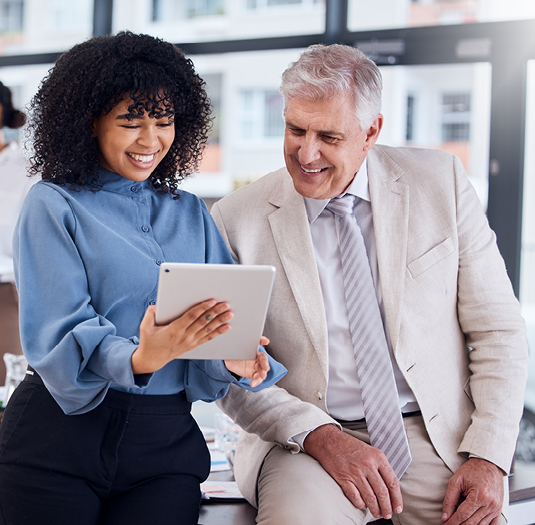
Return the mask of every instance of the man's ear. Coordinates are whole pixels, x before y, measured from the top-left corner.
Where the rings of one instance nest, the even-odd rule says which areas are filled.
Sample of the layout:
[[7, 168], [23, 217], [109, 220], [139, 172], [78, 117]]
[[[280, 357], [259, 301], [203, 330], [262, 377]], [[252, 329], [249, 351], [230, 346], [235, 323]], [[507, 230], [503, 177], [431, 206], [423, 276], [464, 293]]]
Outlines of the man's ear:
[[366, 141], [365, 150], [368, 151], [373, 147], [378, 139], [380, 133], [383, 125], [383, 115], [379, 113], [373, 122], [366, 132], [367, 138], [366, 136]]

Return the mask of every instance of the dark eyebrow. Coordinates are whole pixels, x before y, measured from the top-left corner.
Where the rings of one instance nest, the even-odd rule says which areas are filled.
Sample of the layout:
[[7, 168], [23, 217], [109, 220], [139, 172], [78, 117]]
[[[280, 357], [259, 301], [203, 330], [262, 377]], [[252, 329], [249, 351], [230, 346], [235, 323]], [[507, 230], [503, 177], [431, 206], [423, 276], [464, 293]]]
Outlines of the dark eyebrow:
[[[126, 120], [130, 121], [134, 119], [142, 119], [145, 117], [144, 116], [133, 114], [128, 113], [126, 114], [117, 115], [116, 120]], [[169, 119], [173, 119], [175, 114], [166, 115]], [[167, 117], [164, 115], [161, 117], [159, 117], [159, 119]]]
[[126, 114], [118, 115], [116, 118], [116, 120], [125, 120], [140, 119], [144, 118], [142, 116], [128, 113]]

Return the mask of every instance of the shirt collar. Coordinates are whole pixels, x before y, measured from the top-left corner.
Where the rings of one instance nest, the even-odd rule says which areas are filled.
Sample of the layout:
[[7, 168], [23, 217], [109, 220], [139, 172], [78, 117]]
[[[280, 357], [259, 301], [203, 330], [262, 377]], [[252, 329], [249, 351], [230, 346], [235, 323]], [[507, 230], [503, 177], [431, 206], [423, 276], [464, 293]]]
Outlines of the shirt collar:
[[[344, 194], [351, 194], [369, 202], [371, 202], [369, 191], [367, 167], [367, 160], [366, 157], [353, 180]], [[319, 200], [305, 197], [304, 200], [309, 222], [312, 224], [323, 211], [331, 199], [327, 199]]]
[[101, 168], [94, 183], [102, 188], [103, 190], [118, 193], [132, 197], [141, 197], [148, 193], [154, 192], [154, 188], [150, 179], [150, 178], [143, 181], [134, 181], [127, 179], [116, 173], [111, 172], [103, 168]]

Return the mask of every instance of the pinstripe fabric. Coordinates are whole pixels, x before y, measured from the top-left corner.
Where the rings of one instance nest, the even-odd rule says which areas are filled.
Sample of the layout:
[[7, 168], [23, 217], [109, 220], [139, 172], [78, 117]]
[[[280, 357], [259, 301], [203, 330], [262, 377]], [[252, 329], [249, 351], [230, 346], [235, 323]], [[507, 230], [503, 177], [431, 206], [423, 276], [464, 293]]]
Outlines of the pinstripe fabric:
[[363, 237], [353, 211], [356, 197], [348, 194], [331, 200], [327, 207], [334, 214], [339, 222], [339, 242], [350, 331], [353, 344], [366, 421], [371, 443], [375, 447], [383, 451], [398, 477], [401, 478], [411, 461], [411, 457], [402, 419], [392, 366]]

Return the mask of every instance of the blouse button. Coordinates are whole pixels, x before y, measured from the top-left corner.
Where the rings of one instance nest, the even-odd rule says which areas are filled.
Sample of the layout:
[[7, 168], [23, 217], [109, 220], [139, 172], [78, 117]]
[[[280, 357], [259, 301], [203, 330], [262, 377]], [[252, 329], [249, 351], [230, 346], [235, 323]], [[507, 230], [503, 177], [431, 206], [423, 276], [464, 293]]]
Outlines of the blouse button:
[[132, 192], [137, 193], [138, 191], [138, 187], [136, 186], [132, 186], [130, 189]]
[[151, 301], [150, 300], [149, 305], [154, 305], [157, 303], [155, 301]]
[[323, 397], [322, 393], [318, 391], [317, 394], [318, 399], [321, 400], [323, 399]]
[[159, 267], [161, 265], [163, 261], [158, 259], [157, 261], [156, 259], [156, 263]]
[[141, 230], [145, 233], [147, 233], [149, 231], [149, 227], [145, 225], [141, 227]]

